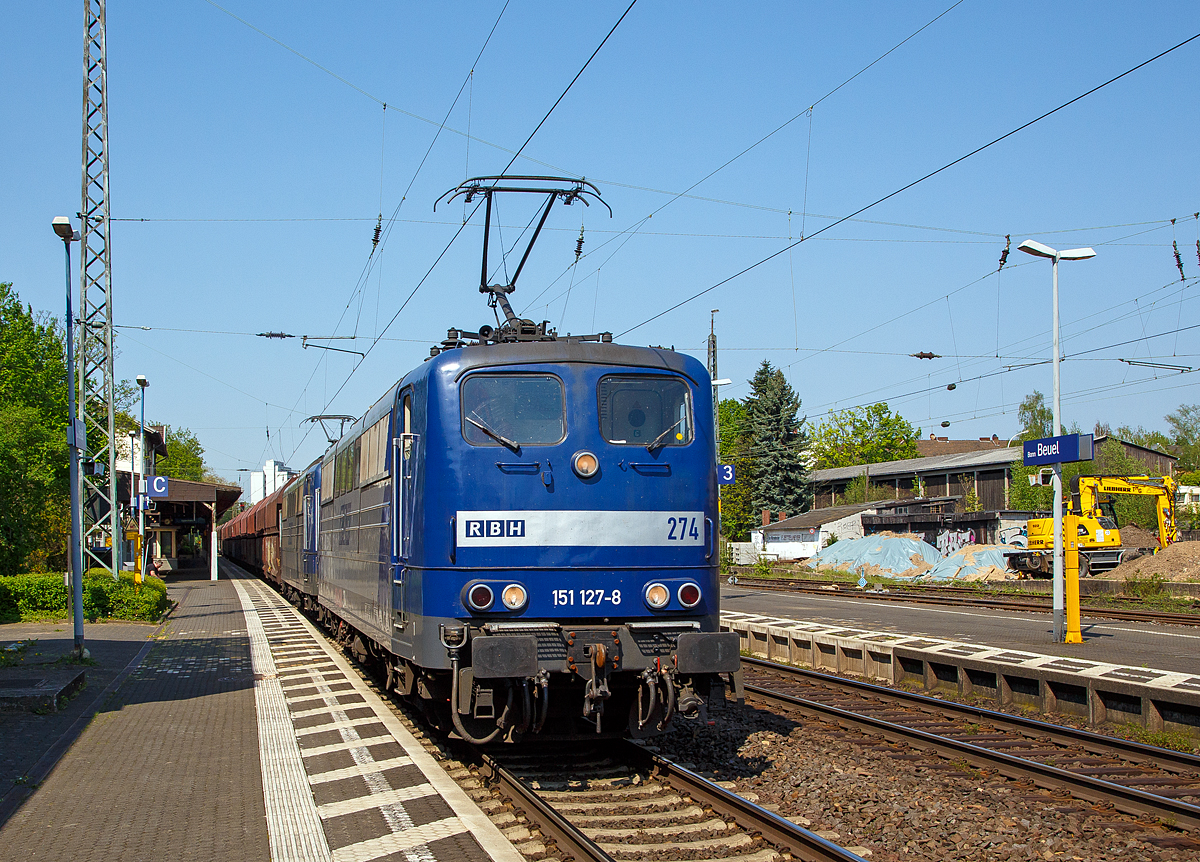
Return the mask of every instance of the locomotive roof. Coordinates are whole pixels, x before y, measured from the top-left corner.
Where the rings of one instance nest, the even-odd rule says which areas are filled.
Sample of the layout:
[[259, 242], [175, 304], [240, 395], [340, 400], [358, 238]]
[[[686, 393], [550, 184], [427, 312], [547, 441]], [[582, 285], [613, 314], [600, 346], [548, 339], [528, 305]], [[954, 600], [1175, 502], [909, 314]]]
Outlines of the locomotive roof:
[[341, 449], [390, 409], [401, 386], [440, 368], [457, 366], [454, 375], [456, 379], [469, 371], [481, 368], [531, 364], [575, 363], [623, 367], [649, 368], [682, 375], [698, 385], [702, 383], [698, 376], [705, 370], [696, 358], [662, 347], [642, 347], [607, 343], [570, 341], [563, 339], [555, 341], [510, 343], [469, 346], [446, 350], [416, 368], [395, 384], [346, 430], [344, 435], [327, 449], [322, 458], [330, 457], [333, 452]]
[[641, 347], [594, 342], [559, 341], [531, 342], [470, 346], [443, 352], [433, 362], [459, 365], [456, 377], [480, 367], [490, 367], [523, 364], [577, 363], [659, 369], [663, 371], [681, 374], [698, 383], [697, 372], [703, 368], [695, 358], [665, 348]]

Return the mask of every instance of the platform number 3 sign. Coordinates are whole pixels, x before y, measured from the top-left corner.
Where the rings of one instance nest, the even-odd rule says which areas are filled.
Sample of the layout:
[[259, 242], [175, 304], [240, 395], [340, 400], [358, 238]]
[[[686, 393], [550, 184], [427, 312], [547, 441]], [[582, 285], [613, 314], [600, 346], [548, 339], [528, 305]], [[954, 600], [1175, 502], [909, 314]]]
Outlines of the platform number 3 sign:
[[718, 484], [725, 485], [734, 484], [736, 479], [735, 467], [731, 464], [720, 464], [718, 467]]

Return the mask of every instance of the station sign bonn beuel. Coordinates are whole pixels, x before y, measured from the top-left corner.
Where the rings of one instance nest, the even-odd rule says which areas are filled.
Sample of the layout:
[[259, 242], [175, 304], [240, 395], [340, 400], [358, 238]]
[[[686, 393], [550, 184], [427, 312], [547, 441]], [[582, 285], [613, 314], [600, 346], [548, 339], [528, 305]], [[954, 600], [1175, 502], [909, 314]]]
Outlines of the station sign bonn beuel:
[[1023, 445], [1024, 466], [1032, 466], [1093, 460], [1093, 434], [1070, 434], [1059, 436], [1025, 441]]

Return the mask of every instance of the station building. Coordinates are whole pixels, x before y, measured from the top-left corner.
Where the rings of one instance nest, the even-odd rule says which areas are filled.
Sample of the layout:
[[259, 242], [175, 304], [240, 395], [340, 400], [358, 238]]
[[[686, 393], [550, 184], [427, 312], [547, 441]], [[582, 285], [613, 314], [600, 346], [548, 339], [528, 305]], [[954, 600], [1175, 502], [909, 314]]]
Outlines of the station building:
[[222, 515], [236, 503], [241, 494], [241, 488], [224, 484], [176, 479], [159, 475], [159, 460], [167, 457], [166, 440], [170, 430], [164, 426], [147, 426], [140, 438], [136, 429], [124, 438], [118, 438], [116, 447], [117, 495], [122, 535], [117, 548], [119, 568], [134, 569], [139, 558], [139, 496], [135, 490], [140, 484], [146, 491], [140, 500], [144, 504], [145, 542], [148, 558], [161, 574], [188, 569], [207, 569], [212, 577], [216, 576], [217, 557], [214, 553], [216, 526]]

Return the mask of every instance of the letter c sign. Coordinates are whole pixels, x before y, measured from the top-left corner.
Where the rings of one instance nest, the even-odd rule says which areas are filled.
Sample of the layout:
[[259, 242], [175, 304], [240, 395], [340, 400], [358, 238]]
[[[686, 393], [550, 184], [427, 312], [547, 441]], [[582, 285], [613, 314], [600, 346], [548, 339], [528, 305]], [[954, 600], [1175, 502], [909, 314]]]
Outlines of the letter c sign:
[[168, 477], [158, 475], [149, 477], [148, 488], [148, 496], [151, 498], [164, 498], [168, 496], [169, 489]]

